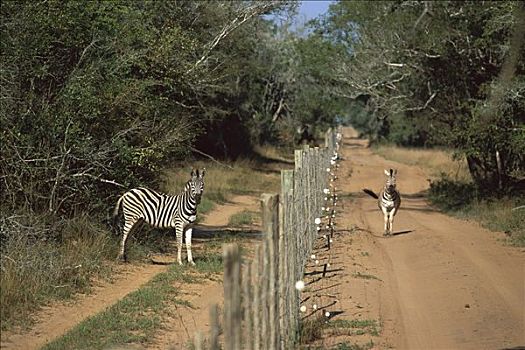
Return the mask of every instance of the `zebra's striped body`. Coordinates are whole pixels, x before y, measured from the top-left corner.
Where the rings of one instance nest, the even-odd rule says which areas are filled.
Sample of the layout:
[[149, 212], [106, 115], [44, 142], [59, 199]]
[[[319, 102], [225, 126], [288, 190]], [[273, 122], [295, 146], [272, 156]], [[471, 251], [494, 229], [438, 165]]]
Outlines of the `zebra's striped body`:
[[197, 210], [204, 188], [204, 182], [205, 168], [201, 173], [197, 170], [191, 172], [191, 178], [186, 184], [184, 189], [179, 195], [173, 196], [164, 194], [145, 188], [136, 188], [127, 192], [119, 199], [115, 208], [114, 215], [118, 215], [120, 207], [122, 207], [124, 218], [124, 225], [120, 249], [118, 259], [126, 261], [126, 242], [129, 235], [137, 222], [141, 221], [145, 222], [154, 227], [163, 228], [175, 228], [176, 234], [178, 253], [177, 257], [178, 263], [182, 265], [182, 235], [185, 231], [188, 262], [194, 265], [191, 250], [191, 246], [192, 224], [196, 221]]
[[392, 234], [393, 228], [393, 219], [399, 209], [401, 202], [401, 198], [399, 192], [396, 188], [396, 180], [397, 170], [394, 169], [384, 170], [387, 180], [382, 190], [380, 191], [379, 196], [369, 189], [363, 189], [363, 191], [378, 200], [378, 206], [384, 216], [384, 235], [387, 236]]
[[389, 169], [389, 171], [385, 170], [384, 171], [387, 178], [384, 188], [381, 191], [378, 197], [378, 206], [383, 213], [384, 217], [384, 235], [387, 236], [392, 234], [393, 228], [393, 219], [397, 212], [400, 206], [401, 202], [401, 198], [399, 192], [396, 188], [396, 180], [397, 170], [393, 169]]

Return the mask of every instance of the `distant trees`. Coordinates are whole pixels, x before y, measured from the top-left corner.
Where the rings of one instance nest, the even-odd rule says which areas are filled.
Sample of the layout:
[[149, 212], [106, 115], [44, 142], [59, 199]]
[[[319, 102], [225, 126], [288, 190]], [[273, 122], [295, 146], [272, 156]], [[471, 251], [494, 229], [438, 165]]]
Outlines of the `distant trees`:
[[[525, 90], [525, 47], [523, 43], [525, 36], [525, 12], [523, 2], [407, 1], [362, 2], [340, 1], [330, 7], [329, 13], [314, 26], [317, 35], [338, 48], [340, 53], [334, 61], [332, 73], [336, 94], [364, 102], [364, 111], [355, 122], [371, 135], [387, 137], [404, 145], [442, 144], [451, 146], [467, 158], [472, 176], [479, 187], [509, 189], [517, 180], [525, 178], [525, 129], [524, 125], [525, 105], [523, 94]], [[505, 65], [507, 73], [500, 73]]]

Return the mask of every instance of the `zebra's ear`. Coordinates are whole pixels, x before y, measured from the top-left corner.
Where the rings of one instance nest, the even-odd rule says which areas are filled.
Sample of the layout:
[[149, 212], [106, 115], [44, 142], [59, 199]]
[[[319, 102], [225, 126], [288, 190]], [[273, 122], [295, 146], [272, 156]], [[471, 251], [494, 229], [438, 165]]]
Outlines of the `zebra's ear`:
[[202, 168], [200, 176], [202, 179], [204, 177], [206, 172], [206, 168]]
[[192, 167], [191, 172], [191, 177], [195, 177], [196, 176], [195, 171]]
[[394, 169], [393, 171], [393, 175], [397, 175], [397, 169]]
[[386, 176], [390, 176], [390, 172], [388, 170], [384, 169], [384, 172]]

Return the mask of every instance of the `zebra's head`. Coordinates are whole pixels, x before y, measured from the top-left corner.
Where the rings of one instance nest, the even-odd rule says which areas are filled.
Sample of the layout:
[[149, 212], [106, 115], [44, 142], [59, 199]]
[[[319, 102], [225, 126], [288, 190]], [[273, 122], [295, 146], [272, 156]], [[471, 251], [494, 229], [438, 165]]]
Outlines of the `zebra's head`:
[[190, 189], [191, 196], [195, 198], [197, 204], [199, 204], [201, 200], [202, 194], [204, 190], [204, 177], [206, 169], [204, 167], [199, 174], [199, 169], [193, 170], [192, 168], [191, 174], [191, 178], [189, 182], [188, 182]]
[[397, 170], [395, 169], [391, 169], [387, 170], [385, 169], [384, 171], [387, 178], [385, 185], [385, 188], [390, 192], [395, 190], [396, 186], [396, 180]]

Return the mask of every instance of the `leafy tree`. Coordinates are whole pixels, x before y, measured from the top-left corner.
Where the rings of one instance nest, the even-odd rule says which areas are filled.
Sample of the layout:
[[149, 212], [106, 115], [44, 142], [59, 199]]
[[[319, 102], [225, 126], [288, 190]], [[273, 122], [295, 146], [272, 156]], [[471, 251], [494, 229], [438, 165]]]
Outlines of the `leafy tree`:
[[260, 20], [259, 15], [283, 7], [281, 2], [158, 2], [144, 1], [122, 2], [77, 2], [43, 1], [33, 2], [4, 1], [1, 8], [2, 70], [0, 112], [3, 145], [2, 149], [1, 176], [4, 188], [1, 199], [9, 211], [23, 207], [38, 212], [46, 211], [60, 215], [71, 215], [79, 211], [97, 213], [106, 211], [110, 199], [125, 188], [140, 184], [154, 185], [161, 168], [173, 160], [182, 159], [191, 151], [191, 146], [209, 122], [236, 113], [232, 103], [223, 102], [232, 92], [246, 52], [236, 39], [243, 43], [249, 41], [250, 31], [238, 31], [249, 24]]
[[[431, 2], [421, 1], [373, 2], [340, 1], [331, 6], [328, 15], [316, 25], [316, 34], [335, 46], [344, 48], [336, 61], [332, 74], [336, 83], [335, 92], [351, 99], [365, 98], [374, 117], [384, 121], [377, 124], [376, 133], [388, 133], [401, 143], [429, 144], [434, 143], [450, 145], [467, 158], [473, 178], [481, 188], [509, 188], [518, 179], [523, 177], [524, 132], [523, 85], [525, 66], [523, 39], [523, 2]], [[507, 57], [513, 57], [511, 72], [503, 82], [498, 77]], [[496, 91], [499, 98], [492, 99]]]

